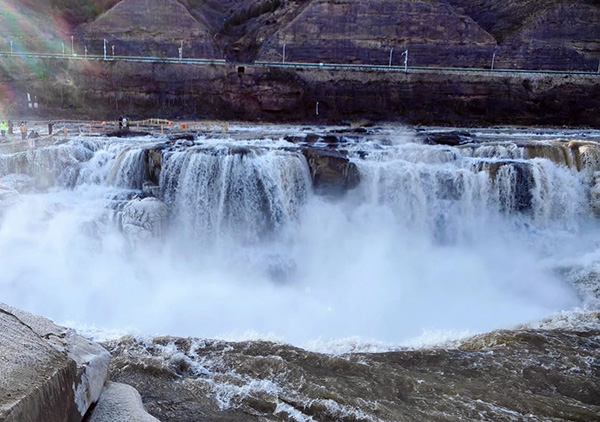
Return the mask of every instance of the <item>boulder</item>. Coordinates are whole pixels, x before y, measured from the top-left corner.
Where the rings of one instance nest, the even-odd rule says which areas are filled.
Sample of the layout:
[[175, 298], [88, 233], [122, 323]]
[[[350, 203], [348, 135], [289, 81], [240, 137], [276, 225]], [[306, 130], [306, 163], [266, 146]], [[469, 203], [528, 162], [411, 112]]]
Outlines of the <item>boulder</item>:
[[137, 198], [132, 200], [124, 207], [122, 217], [122, 223], [123, 231], [130, 242], [132, 246], [153, 239], [160, 238], [167, 223], [168, 215], [168, 208], [166, 204], [158, 199], [151, 197], [141, 199]]
[[474, 141], [470, 137], [470, 133], [453, 131], [449, 132], [434, 133], [430, 134], [425, 140], [425, 144], [432, 145], [437, 145], [456, 146], [466, 144]]
[[358, 169], [354, 163], [352, 163], [344, 153], [334, 149], [316, 148], [310, 147], [303, 149], [303, 153], [307, 160], [310, 170], [314, 188], [317, 193], [326, 194], [342, 194], [358, 185], [360, 181], [360, 175]]
[[0, 392], [0, 419], [4, 422], [72, 422], [81, 421], [92, 404], [97, 401], [108, 376], [110, 354], [102, 347], [85, 339], [69, 329], [55, 325], [52, 321], [11, 307], [0, 302]]
[[109, 382], [104, 389], [100, 398], [97, 404], [90, 413], [87, 422], [158, 422], [159, 420], [147, 413], [143, 405], [140, 395], [136, 389], [128, 385], [119, 383]]

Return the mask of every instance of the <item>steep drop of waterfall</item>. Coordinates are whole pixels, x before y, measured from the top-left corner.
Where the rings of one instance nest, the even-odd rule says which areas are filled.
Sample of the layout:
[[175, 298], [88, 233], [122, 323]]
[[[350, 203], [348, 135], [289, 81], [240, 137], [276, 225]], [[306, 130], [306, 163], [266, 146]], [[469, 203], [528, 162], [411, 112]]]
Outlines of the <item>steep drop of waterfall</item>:
[[[121, 139], [81, 137], [29, 151], [3, 151], [0, 144], [0, 184], [8, 185], [0, 197], [0, 288], [5, 302], [77, 326], [93, 324], [105, 329], [233, 339], [274, 338], [318, 348], [331, 341], [348, 346], [370, 340], [388, 345], [417, 344], [423, 339], [444, 339], [536, 320], [564, 310], [597, 308], [599, 224], [588, 203], [594, 172], [599, 171], [597, 144], [570, 134], [556, 136], [489, 131], [458, 145], [423, 144], [419, 134], [393, 127], [375, 128], [372, 133], [322, 136], [311, 133], [330, 129], [232, 127], [231, 133], [200, 136], [194, 141], [174, 141], [164, 137]], [[318, 179], [341, 188], [330, 192], [312, 188]]]
[[305, 203], [311, 189], [310, 175], [304, 158], [297, 152], [246, 146], [221, 145], [223, 146], [194, 148], [186, 151], [169, 153], [163, 157], [164, 166], [160, 181], [161, 195], [174, 212], [174, 223], [184, 232], [199, 238], [213, 240], [220, 236], [231, 236], [243, 242], [256, 242], [264, 235], [281, 229], [297, 218], [299, 211]]

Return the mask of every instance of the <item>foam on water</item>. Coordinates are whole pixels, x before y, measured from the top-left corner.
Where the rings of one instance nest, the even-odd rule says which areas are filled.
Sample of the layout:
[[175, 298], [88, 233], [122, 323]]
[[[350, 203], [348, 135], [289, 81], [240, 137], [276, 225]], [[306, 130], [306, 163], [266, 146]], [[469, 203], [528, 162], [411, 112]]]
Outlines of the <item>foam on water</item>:
[[[21, 196], [20, 201], [0, 211], [0, 301], [73, 325], [107, 330], [231, 339], [276, 339], [322, 351], [383, 350], [404, 344], [414, 346], [537, 320], [581, 306], [585, 300], [557, 265], [593, 252], [600, 228], [588, 209], [585, 175], [542, 159], [524, 160], [514, 145], [475, 155], [458, 148], [418, 145], [402, 131], [395, 138], [393, 128], [379, 136], [393, 141], [382, 144], [370, 140], [346, 146], [361, 175], [361, 184], [342, 200], [313, 195], [310, 185], [310, 173], [302, 154], [280, 138], [287, 132], [280, 128], [256, 141], [208, 140], [190, 148], [177, 147], [164, 154], [160, 196], [170, 207], [172, 225], [166, 238], [133, 249], [120, 231], [116, 215], [144, 179], [142, 147], [157, 143], [157, 139], [125, 141], [79, 139], [35, 154], [55, 157], [41, 161], [54, 177], [51, 190]], [[0, 176], [18, 172], [40, 177], [35, 157], [25, 162], [14, 155], [0, 157]], [[518, 191], [525, 179], [530, 189]]]

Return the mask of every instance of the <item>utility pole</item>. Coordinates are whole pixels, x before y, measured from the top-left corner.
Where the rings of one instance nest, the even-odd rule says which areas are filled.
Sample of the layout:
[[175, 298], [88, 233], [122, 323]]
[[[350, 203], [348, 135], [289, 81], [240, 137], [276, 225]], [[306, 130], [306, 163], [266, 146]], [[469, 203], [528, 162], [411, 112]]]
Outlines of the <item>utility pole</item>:
[[107, 44], [108, 42], [105, 38], [103, 42], [104, 54], [104, 59], [106, 62], [107, 58]]
[[393, 48], [391, 48], [390, 52], [389, 61], [389, 65], [387, 66], [391, 67], [392, 66], [392, 62]]
[[497, 51], [498, 50], [494, 50], [492, 58], [491, 69], [492, 70], [494, 70], [495, 59]]
[[408, 68], [408, 56], [409, 52], [408, 49], [401, 54], [405, 56], [404, 63], [404, 71], [407, 72]]
[[286, 51], [286, 44], [283, 44], [283, 50], [282, 59], [282, 63], [285, 63]]

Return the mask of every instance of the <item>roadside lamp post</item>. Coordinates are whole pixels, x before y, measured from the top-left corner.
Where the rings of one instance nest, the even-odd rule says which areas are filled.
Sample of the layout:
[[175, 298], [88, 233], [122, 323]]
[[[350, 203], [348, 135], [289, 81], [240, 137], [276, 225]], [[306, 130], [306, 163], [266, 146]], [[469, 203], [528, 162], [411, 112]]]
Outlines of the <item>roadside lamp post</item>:
[[74, 36], [71, 36], [71, 54], [72, 56], [76, 55], [74, 53]]
[[391, 67], [392, 65], [393, 47], [392, 49], [391, 47], [389, 59], [389, 65], [387, 66]]
[[497, 51], [498, 50], [494, 50], [492, 58], [491, 69], [492, 70], [494, 70], [495, 59]]
[[107, 60], [107, 43], [108, 43], [106, 39], [105, 38], [103, 43], [104, 51], [104, 60]]
[[10, 45], [10, 47], [11, 57], [13, 54], [13, 41], [11, 40], [9, 41]]
[[64, 58], [65, 52], [65, 46], [63, 41], [62, 44], [62, 54]]
[[181, 63], [183, 56], [183, 40], [181, 40], [179, 51], [179, 59]]
[[405, 55], [404, 62], [404, 71], [407, 72], [408, 68], [408, 55], [409, 53], [407, 48], [402, 54], [404, 57]]
[[282, 59], [282, 63], [285, 63], [286, 49], [286, 44], [283, 44], [283, 50]]
[[112, 55], [114, 61], [115, 52], [114, 50], [115, 48], [115, 46], [113, 45], [111, 46], [112, 50]]
[[87, 60], [87, 46], [84, 46], [84, 56]]

